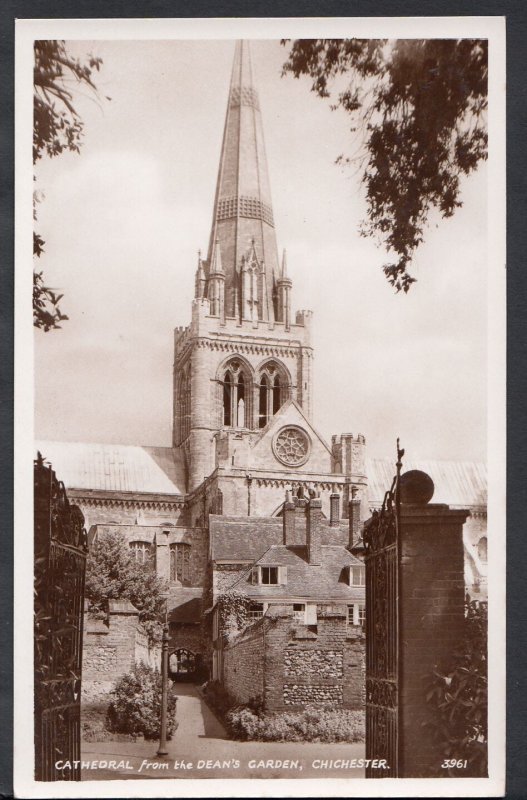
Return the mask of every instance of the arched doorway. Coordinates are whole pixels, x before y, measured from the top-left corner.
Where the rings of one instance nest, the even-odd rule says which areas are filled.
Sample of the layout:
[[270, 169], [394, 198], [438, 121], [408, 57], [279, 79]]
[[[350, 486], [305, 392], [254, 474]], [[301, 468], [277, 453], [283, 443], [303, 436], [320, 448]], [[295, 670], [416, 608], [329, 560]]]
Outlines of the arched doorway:
[[185, 648], [178, 648], [170, 653], [169, 658], [169, 676], [172, 681], [194, 681], [198, 678], [198, 674], [200, 670], [200, 656]]

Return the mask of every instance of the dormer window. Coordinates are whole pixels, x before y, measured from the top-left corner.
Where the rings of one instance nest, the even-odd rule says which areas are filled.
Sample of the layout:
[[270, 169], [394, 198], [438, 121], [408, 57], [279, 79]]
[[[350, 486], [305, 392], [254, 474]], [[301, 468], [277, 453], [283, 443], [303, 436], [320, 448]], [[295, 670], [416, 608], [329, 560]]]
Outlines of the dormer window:
[[287, 582], [287, 567], [283, 566], [257, 566], [252, 569], [251, 576], [251, 582], [255, 584], [271, 586], [276, 585], [285, 585]]
[[361, 565], [351, 565], [349, 568], [349, 585], [357, 587], [365, 587], [366, 581], [365, 570], [365, 566]]
[[279, 568], [275, 566], [265, 566], [260, 568], [260, 583], [268, 585], [278, 585], [279, 582], [278, 578], [278, 574]]

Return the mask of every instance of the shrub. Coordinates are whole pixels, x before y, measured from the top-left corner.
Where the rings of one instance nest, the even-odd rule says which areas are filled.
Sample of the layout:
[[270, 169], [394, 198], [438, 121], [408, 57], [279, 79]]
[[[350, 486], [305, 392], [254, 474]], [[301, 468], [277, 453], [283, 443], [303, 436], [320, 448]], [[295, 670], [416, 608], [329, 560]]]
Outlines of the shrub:
[[344, 742], [349, 743], [364, 741], [364, 712], [360, 710], [330, 709], [321, 707], [309, 706], [301, 711], [294, 712], [258, 713], [246, 706], [239, 706], [227, 712], [226, 721], [230, 732], [233, 738], [243, 740], [297, 742]]
[[236, 705], [236, 701], [218, 680], [213, 680], [205, 684], [204, 688], [204, 692], [207, 702], [222, 718], [230, 709]]
[[[142, 663], [135, 665], [131, 671], [123, 676], [117, 683], [110, 696], [110, 702], [107, 713], [107, 726], [110, 731], [135, 735], [142, 735], [147, 739], [159, 738], [160, 730], [161, 693], [162, 682], [161, 675], [159, 671]], [[171, 738], [177, 727], [176, 714], [177, 697], [169, 691], [167, 707], [167, 737]]]
[[487, 773], [487, 743], [488, 733], [487, 708], [487, 605], [466, 599], [465, 635], [462, 647], [454, 655], [451, 663], [446, 670], [436, 670], [428, 681], [426, 700], [436, 710], [435, 719], [430, 723], [438, 746], [445, 759], [467, 761], [468, 765], [462, 774], [473, 777], [484, 777]]

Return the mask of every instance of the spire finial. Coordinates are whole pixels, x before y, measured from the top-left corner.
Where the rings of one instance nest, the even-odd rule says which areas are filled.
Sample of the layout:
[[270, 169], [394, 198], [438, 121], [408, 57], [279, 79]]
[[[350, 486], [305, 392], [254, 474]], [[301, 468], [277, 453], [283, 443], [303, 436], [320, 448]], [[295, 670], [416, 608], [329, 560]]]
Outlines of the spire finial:
[[282, 263], [281, 277], [286, 279], [287, 275], [287, 264], [286, 249], [284, 248], [283, 250]]

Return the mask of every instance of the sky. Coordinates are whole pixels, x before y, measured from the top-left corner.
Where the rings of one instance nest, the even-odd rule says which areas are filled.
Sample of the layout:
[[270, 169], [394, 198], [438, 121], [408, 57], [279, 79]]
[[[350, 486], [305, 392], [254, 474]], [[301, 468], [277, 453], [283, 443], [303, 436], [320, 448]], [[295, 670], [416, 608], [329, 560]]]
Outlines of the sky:
[[[65, 294], [60, 307], [70, 318], [58, 332], [35, 331], [35, 434], [38, 439], [171, 446], [173, 328], [189, 324], [198, 249], [207, 249], [234, 45], [233, 41], [163, 41], [73, 42], [68, 49], [79, 57], [91, 52], [104, 60], [96, 82], [104, 99], [97, 101], [85, 91], [76, 101], [86, 131], [81, 152], [39, 161], [36, 186], [43, 195], [36, 228], [47, 244], [39, 265], [48, 283]], [[485, 165], [462, 183], [462, 206], [449, 221], [433, 216], [411, 271], [418, 280], [407, 295], [395, 294], [381, 271], [387, 255], [374, 241], [358, 236], [366, 209], [359, 176], [353, 170], [335, 166], [335, 159], [351, 147], [350, 118], [310, 92], [309, 81], [280, 76], [287, 51], [278, 41], [262, 40], [252, 43], [253, 70], [260, 97], [279, 251], [287, 247], [288, 272], [293, 281], [292, 308], [314, 310], [314, 425], [327, 440], [341, 432], [364, 433], [369, 457], [393, 456], [398, 435], [409, 459], [486, 460], [487, 224], [487, 171]]]

